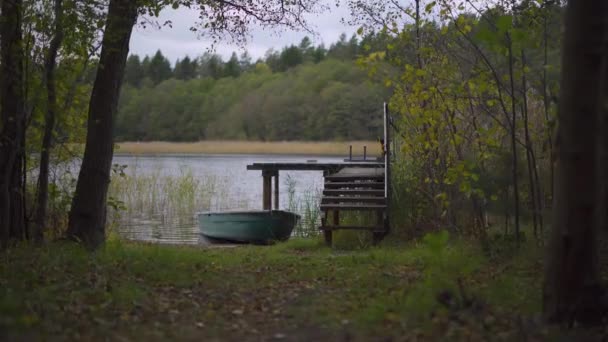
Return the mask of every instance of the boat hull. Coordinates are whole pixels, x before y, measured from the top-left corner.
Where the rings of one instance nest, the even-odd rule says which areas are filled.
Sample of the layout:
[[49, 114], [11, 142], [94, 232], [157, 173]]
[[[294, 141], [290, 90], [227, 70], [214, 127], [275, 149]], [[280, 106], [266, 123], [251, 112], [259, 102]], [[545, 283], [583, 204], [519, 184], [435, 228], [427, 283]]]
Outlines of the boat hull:
[[285, 211], [274, 210], [272, 211], [250, 211], [228, 212], [210, 212], [198, 214], [198, 220], [200, 233], [205, 237], [214, 240], [219, 240], [239, 242], [261, 243], [265, 244], [275, 241], [284, 241], [289, 238], [293, 229], [301, 216]]

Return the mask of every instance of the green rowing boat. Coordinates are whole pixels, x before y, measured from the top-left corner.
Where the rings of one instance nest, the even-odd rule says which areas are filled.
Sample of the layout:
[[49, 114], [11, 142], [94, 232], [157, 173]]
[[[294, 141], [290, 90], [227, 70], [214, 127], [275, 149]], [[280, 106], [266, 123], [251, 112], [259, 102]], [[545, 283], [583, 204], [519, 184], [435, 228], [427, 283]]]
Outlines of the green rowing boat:
[[260, 211], [237, 211], [215, 212], [206, 212], [198, 214], [198, 219], [200, 232], [204, 237], [215, 240], [221, 240], [239, 242], [261, 243], [265, 244], [275, 241], [284, 241], [289, 238], [293, 229], [300, 218], [300, 216], [292, 212], [277, 210]]

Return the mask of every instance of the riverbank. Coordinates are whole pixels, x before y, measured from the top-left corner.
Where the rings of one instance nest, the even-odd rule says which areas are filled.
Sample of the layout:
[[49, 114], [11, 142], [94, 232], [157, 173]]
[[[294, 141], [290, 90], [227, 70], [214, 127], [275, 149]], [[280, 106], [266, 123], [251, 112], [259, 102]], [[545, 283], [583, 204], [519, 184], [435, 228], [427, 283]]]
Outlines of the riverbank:
[[379, 247], [348, 251], [331, 249], [317, 239], [296, 239], [270, 247], [250, 246], [222, 249], [152, 245], [110, 240], [102, 250], [92, 254], [72, 244], [52, 243], [40, 248], [22, 246], [0, 254], [0, 339], [15, 340], [65, 339], [70, 340], [271, 340], [275, 339], [296, 340], [533, 340], [549, 338], [551, 331], [537, 324], [533, 314], [540, 310], [540, 289], [542, 270], [539, 248], [532, 247], [487, 258], [480, 248], [466, 241], [448, 241], [447, 236], [436, 234], [418, 242], [399, 244], [386, 241]]
[[354, 156], [362, 156], [364, 146], [367, 146], [367, 155], [371, 157], [379, 156], [381, 152], [380, 142], [368, 141], [338, 142], [266, 142], [244, 141], [202, 141], [198, 142], [118, 142], [114, 153], [123, 154], [265, 154], [288, 155], [333, 156], [341, 156], [348, 157], [349, 151], [349, 146], [352, 146]]

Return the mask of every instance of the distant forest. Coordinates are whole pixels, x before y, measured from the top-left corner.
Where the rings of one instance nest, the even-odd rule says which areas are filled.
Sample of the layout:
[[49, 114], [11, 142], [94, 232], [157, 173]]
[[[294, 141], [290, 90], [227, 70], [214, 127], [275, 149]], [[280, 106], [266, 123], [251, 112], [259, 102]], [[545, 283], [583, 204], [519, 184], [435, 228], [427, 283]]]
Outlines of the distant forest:
[[390, 95], [389, 89], [369, 75], [356, 61], [359, 55], [385, 48], [380, 39], [371, 35], [360, 39], [353, 35], [349, 40], [344, 33], [337, 42], [326, 48], [322, 45], [314, 46], [307, 36], [299, 44], [285, 47], [281, 51], [269, 50], [264, 57], [254, 61], [246, 51], [241, 54], [233, 53], [229, 60], [224, 61], [220, 55], [207, 52], [196, 58], [184, 57], [173, 65], [159, 49], [153, 57], [130, 55], [127, 61], [116, 127], [117, 141], [191, 141], [217, 139], [256, 140], [266, 141], [283, 140], [346, 140], [375, 139], [382, 134], [382, 104]]

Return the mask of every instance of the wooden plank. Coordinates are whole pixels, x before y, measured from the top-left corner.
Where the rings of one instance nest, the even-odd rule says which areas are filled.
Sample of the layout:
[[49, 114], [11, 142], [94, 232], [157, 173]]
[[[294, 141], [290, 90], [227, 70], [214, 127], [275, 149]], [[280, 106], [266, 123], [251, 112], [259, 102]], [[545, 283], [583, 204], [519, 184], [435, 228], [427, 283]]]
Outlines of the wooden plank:
[[383, 182], [326, 182], [325, 184], [325, 188], [327, 189], [346, 188], [365, 188], [380, 189], [384, 189], [385, 187]]
[[383, 196], [380, 198], [384, 198], [384, 190], [362, 189], [325, 189], [322, 194], [327, 196], [350, 195], [356, 195], [377, 196]]
[[382, 204], [386, 203], [385, 198], [381, 197], [356, 196], [355, 197], [335, 196], [326, 196], [322, 198], [322, 203], [326, 203], [347, 202], [374, 203], [378, 203]]
[[384, 168], [384, 162], [339, 162], [337, 163], [254, 163], [247, 166], [247, 170], [265, 170], [269, 171], [288, 170], [295, 171], [318, 170], [322, 171], [327, 170], [338, 170], [349, 167], [364, 168]]
[[372, 168], [350, 167], [345, 167], [337, 172], [325, 176], [384, 176], [384, 167]]
[[384, 177], [383, 173], [382, 175], [334, 175], [325, 177], [326, 182], [327, 181], [343, 181], [341, 182], [350, 181], [359, 181], [364, 180], [383, 181], [385, 177]]
[[357, 210], [366, 211], [370, 210], [371, 211], [387, 209], [385, 204], [321, 204], [320, 207], [321, 210], [327, 210], [331, 209], [336, 210]]
[[345, 230], [366, 230], [376, 232], [384, 232], [386, 231], [384, 227], [385, 226], [322, 226], [318, 229], [328, 232], [326, 231]]

